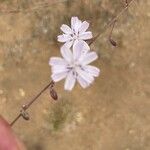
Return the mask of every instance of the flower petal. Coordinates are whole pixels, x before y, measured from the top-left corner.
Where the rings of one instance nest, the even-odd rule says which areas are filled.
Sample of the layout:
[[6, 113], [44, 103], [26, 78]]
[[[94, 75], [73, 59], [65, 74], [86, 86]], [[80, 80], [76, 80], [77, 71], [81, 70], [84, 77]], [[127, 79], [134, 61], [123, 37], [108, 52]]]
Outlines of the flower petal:
[[68, 65], [55, 65], [54, 67], [53, 65], [51, 69], [53, 74], [59, 74], [57, 73], [67, 72], [68, 71], [67, 66]]
[[86, 65], [84, 68], [86, 72], [90, 74], [95, 77], [98, 77], [100, 73], [100, 69], [99, 69], [96, 67], [90, 65]]
[[79, 28], [80, 28], [82, 24], [81, 20], [78, 19], [78, 17], [72, 17], [71, 20], [71, 27], [77, 35], [77, 32], [78, 34]]
[[72, 17], [71, 20], [71, 28], [74, 29], [74, 26], [77, 21], [78, 17]]
[[80, 56], [81, 57], [83, 53], [87, 53], [90, 49], [90, 48], [86, 42], [84, 41], [80, 41], [76, 40], [73, 46], [73, 52], [74, 60], [79, 60]]
[[84, 32], [79, 35], [79, 38], [83, 40], [87, 40], [92, 38], [93, 37], [92, 32], [88, 31], [89, 32]]
[[83, 47], [82, 43], [76, 40], [76, 41], [73, 46], [73, 54], [74, 60], [78, 60], [81, 55], [81, 52]]
[[83, 54], [88, 52], [89, 50], [90, 52], [90, 47], [89, 46], [86, 42], [82, 40], [83, 46], [82, 52]]
[[72, 71], [71, 70], [67, 76], [66, 80], [65, 81], [65, 87], [64, 85], [65, 90], [67, 90], [71, 91], [73, 88], [75, 84], [76, 80], [75, 76], [74, 76]]
[[60, 34], [57, 38], [58, 41], [61, 42], [66, 42], [71, 40], [73, 38], [69, 35], [65, 34], [61, 35]]
[[79, 29], [80, 33], [82, 33], [86, 31], [89, 27], [89, 23], [86, 21], [84, 21], [81, 25], [81, 27]]
[[73, 40], [69, 41], [68, 41], [63, 45], [69, 48], [71, 48], [71, 46], [72, 46], [74, 41]]
[[89, 74], [85, 71], [79, 68], [76, 69], [76, 70], [79, 76], [85, 80], [87, 82], [89, 83], [87, 84], [91, 84], [94, 80], [94, 77], [93, 76]]
[[53, 73], [51, 77], [54, 82], [57, 82], [65, 78], [66, 78], [67, 74], [67, 72], [61, 72], [63, 73], [54, 74]]
[[83, 88], [87, 88], [89, 85], [89, 83], [84, 80], [80, 75], [79, 77], [78, 75], [77, 80], [79, 83]]
[[65, 60], [59, 57], [51, 57], [49, 61], [49, 65], [51, 66], [58, 65], [66, 65], [67, 63]]
[[71, 50], [67, 47], [65, 45], [61, 47], [61, 53], [64, 59], [69, 63], [73, 60], [73, 56]]
[[89, 52], [87, 53], [83, 56], [81, 57], [79, 61], [84, 65], [86, 65], [92, 62], [98, 58], [98, 56], [96, 52]]
[[67, 25], [63, 24], [60, 28], [65, 34], [72, 34], [73, 32], [71, 28]]

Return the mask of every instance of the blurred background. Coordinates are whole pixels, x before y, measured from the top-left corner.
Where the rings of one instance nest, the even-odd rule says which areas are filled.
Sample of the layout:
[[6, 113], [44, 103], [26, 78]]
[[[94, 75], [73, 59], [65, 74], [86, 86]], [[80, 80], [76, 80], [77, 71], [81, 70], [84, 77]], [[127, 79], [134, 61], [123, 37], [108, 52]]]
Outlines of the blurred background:
[[72, 92], [66, 92], [63, 88], [64, 81], [57, 83], [56, 87], [59, 97], [58, 101], [52, 101], [48, 90], [40, 97], [39, 101], [34, 104], [29, 111], [31, 120], [27, 122], [21, 119], [17, 122], [13, 128], [14, 132], [23, 140], [28, 150], [150, 150], [150, 51], [150, 0], [136, 0], [126, 12], [118, 21], [113, 32], [113, 38], [119, 45], [115, 48], [111, 45], [108, 40], [109, 29], [105, 32], [104, 26], [118, 13], [125, 7], [125, 0], [70, 0], [66, 1], [52, 0], [0, 0], [0, 113], [8, 122], [12, 121], [19, 111], [21, 106], [33, 96], [37, 94], [50, 80], [51, 71], [48, 63], [50, 56], [60, 56], [59, 49], [61, 45], [56, 38], [60, 33], [60, 27], [62, 23], [70, 24], [70, 20], [71, 16], [77, 16], [81, 19], [90, 22], [90, 29], [95, 36], [98, 32], [102, 33], [101, 37], [91, 46], [100, 55], [99, 59], [93, 64], [101, 69], [101, 74], [92, 86], [84, 90], [78, 84]]

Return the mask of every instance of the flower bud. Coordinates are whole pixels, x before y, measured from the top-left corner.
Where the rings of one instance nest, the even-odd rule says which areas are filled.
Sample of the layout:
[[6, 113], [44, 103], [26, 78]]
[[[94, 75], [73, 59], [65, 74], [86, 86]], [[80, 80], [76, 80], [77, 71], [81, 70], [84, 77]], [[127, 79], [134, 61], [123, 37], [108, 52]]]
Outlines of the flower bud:
[[117, 44], [114, 40], [110, 38], [109, 40], [111, 44], [115, 47], [117, 46]]
[[52, 88], [51, 90], [50, 88], [50, 93], [51, 97], [55, 100], [58, 100], [58, 96], [56, 91]]

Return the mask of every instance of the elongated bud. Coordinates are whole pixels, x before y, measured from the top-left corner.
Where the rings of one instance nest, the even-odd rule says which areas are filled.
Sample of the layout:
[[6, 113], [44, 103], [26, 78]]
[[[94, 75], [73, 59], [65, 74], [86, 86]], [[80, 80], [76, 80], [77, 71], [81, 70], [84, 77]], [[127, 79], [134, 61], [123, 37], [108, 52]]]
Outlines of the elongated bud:
[[26, 111], [22, 110], [21, 109], [20, 113], [23, 118], [23, 119], [28, 120], [30, 119], [29, 115]]
[[50, 88], [50, 93], [51, 97], [55, 100], [58, 100], [58, 96], [56, 91], [52, 88], [51, 90]]
[[111, 44], [115, 47], [117, 46], [117, 44], [114, 40], [110, 38], [109, 40]]
[[114, 29], [115, 25], [117, 21], [116, 19], [112, 22], [112, 26], [109, 36], [109, 41], [112, 45], [116, 47], [117, 45], [117, 44], [112, 38], [112, 33]]
[[128, 0], [125, 0], [126, 6], [127, 8], [129, 4], [128, 5]]

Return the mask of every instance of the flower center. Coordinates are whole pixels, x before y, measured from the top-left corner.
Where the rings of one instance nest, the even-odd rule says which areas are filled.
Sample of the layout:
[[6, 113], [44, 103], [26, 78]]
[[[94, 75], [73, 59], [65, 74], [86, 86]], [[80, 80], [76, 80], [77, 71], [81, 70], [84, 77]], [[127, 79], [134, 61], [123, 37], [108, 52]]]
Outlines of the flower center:
[[67, 67], [69, 70], [73, 70], [75, 73], [77, 69], [81, 67], [77, 62], [73, 62]]
[[73, 36], [72, 37], [74, 40], [79, 39], [79, 35], [75, 33], [71, 35]]
[[78, 39], [78, 35], [74, 35], [74, 37], [73, 37], [75, 40]]

